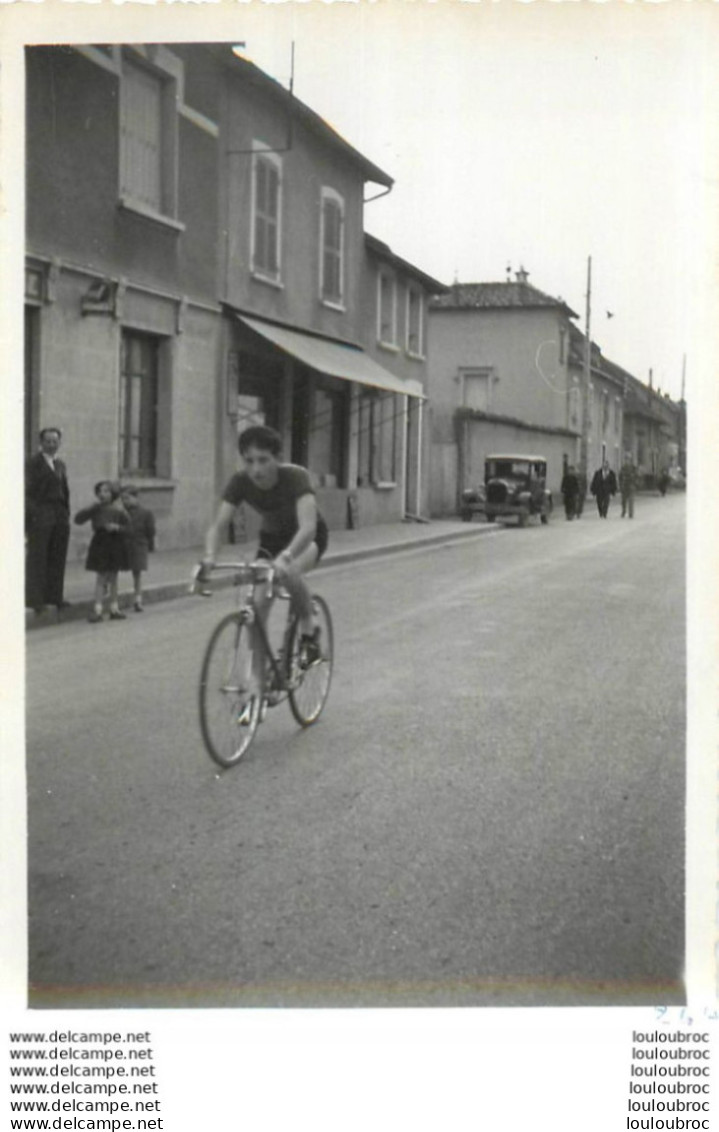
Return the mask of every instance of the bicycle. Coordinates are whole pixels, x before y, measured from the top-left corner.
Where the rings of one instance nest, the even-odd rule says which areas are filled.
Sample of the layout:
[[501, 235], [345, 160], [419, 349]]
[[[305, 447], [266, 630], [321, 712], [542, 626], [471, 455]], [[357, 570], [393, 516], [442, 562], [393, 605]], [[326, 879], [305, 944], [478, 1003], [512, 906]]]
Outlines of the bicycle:
[[[320, 657], [309, 664], [304, 664], [300, 651], [300, 624], [289, 603], [289, 594], [277, 581], [272, 562], [217, 563], [212, 571], [234, 571], [233, 583], [238, 589], [237, 608], [222, 618], [211, 635], [204, 654], [199, 683], [199, 714], [201, 731], [209, 756], [223, 768], [233, 767], [248, 750], [267, 709], [287, 700], [295, 720], [303, 727], [311, 726], [319, 719], [329, 694], [333, 663], [333, 627], [328, 605], [320, 595], [312, 594], [313, 609], [320, 631]], [[273, 650], [265, 621], [258, 613], [256, 593], [259, 586], [270, 595], [270, 606], [275, 599], [288, 602], [287, 616], [279, 650]], [[199, 585], [209, 581], [208, 571], [200, 565], [194, 570], [190, 593], [196, 593]], [[264, 659], [262, 666], [254, 664], [254, 649], [260, 646]]]

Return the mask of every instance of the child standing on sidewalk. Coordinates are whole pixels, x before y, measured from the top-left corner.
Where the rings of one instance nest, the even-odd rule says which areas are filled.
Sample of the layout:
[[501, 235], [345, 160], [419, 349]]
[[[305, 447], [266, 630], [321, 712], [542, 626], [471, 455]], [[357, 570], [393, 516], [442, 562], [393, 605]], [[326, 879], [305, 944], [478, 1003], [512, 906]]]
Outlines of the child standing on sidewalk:
[[142, 573], [148, 569], [148, 553], [155, 550], [155, 517], [150, 510], [140, 505], [136, 491], [131, 488], [123, 488], [121, 498], [129, 519], [129, 525], [127, 533], [128, 568], [132, 573], [134, 588], [134, 611], [143, 613]]
[[98, 481], [94, 488], [97, 502], [89, 507], [81, 510], [75, 515], [74, 522], [80, 525], [90, 520], [94, 531], [87, 554], [85, 568], [97, 574], [93, 612], [88, 619], [92, 624], [103, 621], [103, 603], [105, 595], [109, 593], [109, 615], [111, 620], [125, 620], [125, 615], [119, 610], [117, 578], [119, 570], [127, 569], [127, 547], [124, 533], [129, 524], [127, 513], [119, 500], [120, 491], [118, 486], [110, 481]]

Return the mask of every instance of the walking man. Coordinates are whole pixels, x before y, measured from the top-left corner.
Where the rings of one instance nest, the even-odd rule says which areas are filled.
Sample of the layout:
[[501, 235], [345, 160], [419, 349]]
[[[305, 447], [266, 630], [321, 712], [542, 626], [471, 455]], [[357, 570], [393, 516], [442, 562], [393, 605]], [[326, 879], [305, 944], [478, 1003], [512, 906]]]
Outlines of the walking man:
[[571, 521], [577, 513], [579, 492], [580, 488], [579, 479], [572, 465], [568, 465], [561, 484], [561, 492], [563, 497], [566, 519]]
[[60, 428], [43, 428], [39, 435], [41, 450], [29, 459], [26, 466], [25, 486], [26, 560], [26, 587], [25, 606], [34, 610], [37, 615], [43, 613], [46, 605], [55, 605], [59, 611], [68, 606], [63, 597], [65, 568], [69, 537], [69, 508], [70, 498], [65, 463], [57, 457], [62, 435]]
[[620, 470], [619, 477], [619, 486], [622, 506], [621, 517], [627, 516], [631, 519], [634, 515], [634, 501], [637, 484], [637, 471], [631, 461], [627, 459]]
[[603, 519], [607, 517], [608, 508], [611, 496], [617, 493], [617, 486], [616, 477], [606, 458], [602, 464], [601, 468], [597, 469], [594, 475], [589, 489], [596, 499], [599, 516]]

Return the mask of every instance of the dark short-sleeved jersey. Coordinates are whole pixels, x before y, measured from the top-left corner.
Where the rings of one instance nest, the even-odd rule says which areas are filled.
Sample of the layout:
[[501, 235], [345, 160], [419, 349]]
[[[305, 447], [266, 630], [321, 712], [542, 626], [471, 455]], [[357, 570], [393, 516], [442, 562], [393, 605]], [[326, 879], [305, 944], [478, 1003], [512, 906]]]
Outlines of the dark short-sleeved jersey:
[[229, 480], [222, 499], [235, 507], [244, 502], [250, 505], [261, 517], [261, 531], [283, 545], [289, 543], [298, 530], [296, 508], [297, 500], [307, 494], [315, 494], [307, 469], [291, 464], [279, 464], [278, 469], [278, 479], [273, 487], [265, 490], [257, 487], [246, 472], [238, 472]]

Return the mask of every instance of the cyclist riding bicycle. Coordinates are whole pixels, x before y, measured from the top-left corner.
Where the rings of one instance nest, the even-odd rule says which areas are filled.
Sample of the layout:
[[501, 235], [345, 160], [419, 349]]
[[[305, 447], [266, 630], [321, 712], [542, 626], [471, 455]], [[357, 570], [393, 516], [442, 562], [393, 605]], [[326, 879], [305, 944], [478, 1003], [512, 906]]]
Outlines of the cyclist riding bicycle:
[[[234, 474], [227, 484], [214, 521], [207, 532], [202, 567], [210, 570], [215, 563], [218, 548], [237, 507], [245, 502], [261, 516], [258, 557], [272, 560], [279, 581], [289, 593], [293, 609], [300, 621], [302, 664], [306, 667], [318, 660], [321, 654], [319, 635], [309, 590], [302, 576], [314, 567], [326, 550], [328, 539], [328, 528], [317, 508], [315, 492], [306, 468], [280, 461], [282, 445], [280, 434], [265, 426], [251, 426], [239, 436], [238, 445], [245, 469]], [[265, 617], [269, 607], [269, 600], [265, 608]]]

